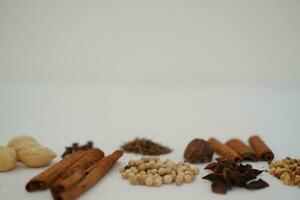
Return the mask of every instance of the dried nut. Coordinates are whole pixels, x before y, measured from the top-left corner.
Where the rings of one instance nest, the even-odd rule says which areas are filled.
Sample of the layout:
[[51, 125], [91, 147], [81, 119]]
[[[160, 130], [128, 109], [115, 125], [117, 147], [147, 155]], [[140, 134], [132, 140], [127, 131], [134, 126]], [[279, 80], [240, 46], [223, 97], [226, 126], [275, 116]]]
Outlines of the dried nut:
[[19, 155], [20, 160], [27, 166], [30, 167], [40, 167], [48, 165], [56, 156], [56, 154], [52, 151], [49, 149], [44, 147], [36, 146], [37, 147], [32, 147], [26, 148], [22, 150], [18, 153]]
[[195, 163], [201, 163], [210, 162], [214, 153], [212, 148], [209, 144], [209, 143], [202, 139], [200, 139], [196, 138], [190, 142], [186, 148], [184, 153], [184, 157], [188, 162]]
[[17, 153], [17, 160], [20, 160], [18, 155], [19, 151], [26, 148], [40, 146], [37, 141], [33, 138], [29, 136], [23, 135], [19, 136], [18, 136], [10, 140], [7, 146], [10, 147], [14, 148]]
[[11, 170], [11, 169], [15, 168], [16, 164], [16, 153], [15, 149], [14, 149], [10, 147], [0, 147], [0, 172], [7, 171]]
[[172, 182], [172, 176], [170, 175], [165, 175], [163, 178], [163, 183], [166, 184], [171, 184]]
[[18, 151], [25, 148], [35, 146], [39, 146], [39, 145], [35, 139], [29, 136], [23, 135], [19, 136], [18, 136], [10, 140], [7, 146], [10, 147], [14, 148], [17, 152]]

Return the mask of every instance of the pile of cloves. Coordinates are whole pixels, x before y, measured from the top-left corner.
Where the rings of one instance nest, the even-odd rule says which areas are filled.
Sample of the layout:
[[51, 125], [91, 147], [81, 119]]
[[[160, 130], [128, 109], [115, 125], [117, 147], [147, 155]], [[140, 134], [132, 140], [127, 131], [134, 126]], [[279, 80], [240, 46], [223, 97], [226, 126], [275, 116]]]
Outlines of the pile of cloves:
[[218, 158], [215, 162], [209, 164], [204, 168], [214, 172], [203, 177], [203, 178], [212, 182], [212, 191], [221, 194], [225, 194], [233, 186], [242, 187], [253, 190], [254, 189], [259, 189], [264, 188], [270, 185], [261, 179], [255, 180], [259, 174], [261, 174], [263, 171], [252, 168], [252, 165], [248, 164], [242, 165], [244, 164], [234, 162], [234, 161], [222, 158]]
[[85, 145], [81, 145], [80, 147], [79, 143], [74, 143], [71, 145], [73, 146], [65, 147], [65, 151], [62, 155], [61, 157], [63, 158], [64, 157], [69, 154], [71, 154], [77, 151], [82, 150], [92, 149], [93, 147], [93, 143], [92, 141], [88, 141]]

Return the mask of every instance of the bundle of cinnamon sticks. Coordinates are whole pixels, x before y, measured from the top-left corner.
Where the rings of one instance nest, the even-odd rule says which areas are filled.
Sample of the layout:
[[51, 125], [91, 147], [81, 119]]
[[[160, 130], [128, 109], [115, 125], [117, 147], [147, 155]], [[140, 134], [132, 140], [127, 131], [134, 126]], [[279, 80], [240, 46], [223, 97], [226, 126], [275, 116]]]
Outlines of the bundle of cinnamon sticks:
[[46, 170], [34, 177], [27, 183], [25, 188], [29, 192], [40, 190], [45, 190], [51, 188], [52, 197], [56, 200], [70, 200], [74, 199], [78, 197], [85, 192], [99, 181], [113, 166], [116, 162], [123, 154], [123, 150], [116, 150], [111, 154], [105, 157], [103, 152], [97, 148], [93, 148], [86, 150], [78, 151], [69, 155], [65, 156], [62, 160]]
[[253, 136], [249, 138], [249, 143], [251, 147], [250, 147], [240, 140], [238, 139], [232, 139], [228, 140], [225, 144], [223, 144], [218, 140], [215, 138], [210, 138], [208, 142], [216, 153], [220, 155], [225, 158], [232, 160], [236, 162], [239, 162], [243, 160], [260, 161], [272, 161], [274, 157], [274, 155], [272, 151], [271, 150], [262, 139], [258, 136]]

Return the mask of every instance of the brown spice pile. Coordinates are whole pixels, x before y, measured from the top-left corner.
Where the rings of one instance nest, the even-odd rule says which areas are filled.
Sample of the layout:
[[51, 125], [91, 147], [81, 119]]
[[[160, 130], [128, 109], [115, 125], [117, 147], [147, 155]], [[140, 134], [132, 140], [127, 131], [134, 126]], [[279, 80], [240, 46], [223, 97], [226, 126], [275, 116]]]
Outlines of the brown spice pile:
[[272, 162], [269, 168], [270, 168], [270, 173], [284, 182], [285, 184], [290, 185], [296, 185], [300, 186], [300, 159], [293, 159], [289, 157], [279, 161]]
[[79, 146], [79, 144], [77, 143], [73, 143], [72, 146], [66, 147], [65, 146], [65, 151], [62, 155], [61, 157], [64, 158], [65, 156], [73, 153], [80, 150], [85, 150], [92, 149], [93, 147], [93, 142], [89, 141], [88, 140], [87, 144]]
[[170, 153], [173, 150], [168, 147], [161, 145], [150, 140], [144, 138], [140, 139], [141, 138], [136, 138], [136, 139], [125, 144], [121, 146], [122, 149], [127, 152], [136, 153], [144, 155], [158, 155]]
[[205, 168], [213, 171], [214, 172], [203, 177], [203, 179], [206, 179], [212, 182], [212, 191], [221, 194], [225, 194], [233, 186], [243, 187], [249, 189], [259, 189], [264, 188], [270, 186], [266, 182], [261, 179], [255, 180], [258, 175], [263, 172], [261, 170], [253, 169], [251, 164], [243, 165], [227, 159], [221, 158], [217, 158], [217, 162], [213, 162], [207, 165]]

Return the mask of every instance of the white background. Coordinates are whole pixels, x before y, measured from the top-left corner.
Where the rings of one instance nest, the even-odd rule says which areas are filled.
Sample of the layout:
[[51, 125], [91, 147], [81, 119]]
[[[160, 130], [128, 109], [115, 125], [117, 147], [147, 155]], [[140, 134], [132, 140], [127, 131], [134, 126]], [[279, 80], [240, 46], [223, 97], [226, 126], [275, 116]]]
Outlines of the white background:
[[[10, 1], [0, 0], [0, 145], [6, 145], [9, 139], [20, 134], [28, 134], [33, 136], [42, 144], [53, 149], [59, 156], [63, 151], [63, 147], [74, 142], [84, 143], [92, 139], [96, 145], [108, 153], [119, 147], [123, 143], [137, 136], [150, 138], [173, 148], [175, 152], [162, 158], [170, 157], [176, 161], [181, 160], [184, 149], [188, 142], [195, 137], [207, 138], [214, 136], [224, 142], [234, 136], [246, 141], [251, 134], [260, 134], [273, 150], [278, 160], [288, 155], [299, 158], [300, 68], [300, 1], [136, 1]], [[79, 199], [121, 199], [137, 198], [150, 199], [156, 198], [175, 199], [183, 198], [196, 199], [266, 199], [298, 199], [300, 190], [296, 187], [288, 187], [266, 173], [262, 177], [271, 184], [267, 189], [252, 192], [242, 189], [235, 189], [224, 196], [213, 194], [210, 190], [210, 183], [200, 178], [207, 173], [203, 170], [195, 183], [180, 187], [166, 186], [159, 188], [134, 187], [123, 181], [115, 167], [104, 179]], [[0, 174], [0, 197], [10, 200], [23, 199], [51, 199], [49, 192], [26, 193], [24, 189], [25, 182], [43, 169], [29, 169], [19, 164], [16, 170]], [[138, 157], [130, 154], [121, 158], [120, 162], [124, 163], [129, 159]], [[257, 168], [263, 169], [267, 168], [267, 163], [256, 163]], [[198, 165], [201, 169], [206, 165]]]

